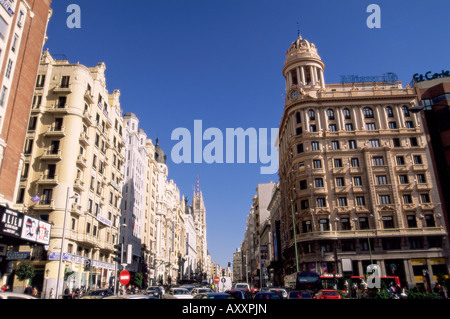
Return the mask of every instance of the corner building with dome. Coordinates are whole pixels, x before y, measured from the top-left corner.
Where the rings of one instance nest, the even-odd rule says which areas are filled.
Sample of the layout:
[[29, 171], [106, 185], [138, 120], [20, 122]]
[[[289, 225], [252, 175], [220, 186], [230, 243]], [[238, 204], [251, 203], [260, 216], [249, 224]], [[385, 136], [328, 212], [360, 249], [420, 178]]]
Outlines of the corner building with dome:
[[279, 175], [281, 195], [280, 228], [284, 277], [298, 271], [313, 271], [325, 276], [340, 275], [350, 266], [353, 275], [363, 277], [369, 264], [378, 264], [381, 276], [398, 276], [402, 285], [407, 288], [428, 284], [433, 287], [439, 276], [449, 274], [449, 246], [446, 222], [447, 218], [436, 183], [436, 177], [427, 139], [420, 117], [411, 107], [418, 105], [415, 90], [397, 81], [385, 81], [382, 76], [378, 82], [326, 84], [324, 74], [325, 66], [315, 45], [300, 36], [289, 46], [282, 71], [286, 85], [285, 105], [279, 129]]

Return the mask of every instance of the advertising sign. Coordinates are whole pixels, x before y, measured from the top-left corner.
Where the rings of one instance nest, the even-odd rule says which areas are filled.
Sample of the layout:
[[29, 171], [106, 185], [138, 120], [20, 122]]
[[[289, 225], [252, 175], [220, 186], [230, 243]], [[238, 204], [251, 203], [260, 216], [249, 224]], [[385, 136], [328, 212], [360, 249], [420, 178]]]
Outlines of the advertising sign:
[[0, 233], [6, 235], [17, 238], [21, 238], [23, 220], [24, 214], [9, 209], [3, 206], [0, 206]]
[[28, 216], [25, 216], [24, 221], [24, 226], [23, 224], [21, 238], [25, 240], [36, 241], [37, 239], [37, 235], [39, 220], [36, 219]]

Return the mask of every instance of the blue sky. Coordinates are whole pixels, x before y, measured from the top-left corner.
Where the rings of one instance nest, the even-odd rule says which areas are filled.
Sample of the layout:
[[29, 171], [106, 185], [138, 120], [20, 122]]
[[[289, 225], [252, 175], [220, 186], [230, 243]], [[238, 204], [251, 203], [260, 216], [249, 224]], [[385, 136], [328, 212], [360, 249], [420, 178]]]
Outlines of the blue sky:
[[[169, 177], [175, 181], [183, 195], [191, 199], [198, 175], [207, 210], [208, 249], [215, 263], [225, 267], [244, 238], [245, 224], [258, 183], [278, 181], [278, 175], [260, 175], [261, 163], [236, 164], [174, 164], [171, 159], [171, 150], [179, 142], [171, 139], [171, 134], [176, 128], [183, 127], [193, 132], [194, 120], [202, 120], [203, 130], [214, 127], [225, 133], [226, 128], [277, 128], [283, 112], [284, 79], [281, 73], [287, 48], [297, 37], [297, 22], [303, 37], [316, 44], [320, 55], [325, 64], [325, 82], [338, 83], [342, 74], [378, 75], [393, 71], [405, 85], [410, 82], [414, 73], [437, 72], [449, 69], [450, 44], [448, 40], [450, 1], [395, 0], [322, 0], [318, 1], [284, 0], [222, 0], [128, 0], [53, 0], [53, 13], [48, 29], [48, 40], [44, 47], [54, 55], [64, 54], [70, 62], [92, 66], [105, 61], [108, 90], [120, 89], [123, 112], [134, 112], [140, 120], [140, 126], [154, 142], [158, 136], [161, 146], [168, 156]], [[373, 2], [381, 7], [381, 29], [371, 29], [366, 26], [367, 8]], [[81, 29], [70, 29], [65, 22], [70, 15], [66, 9], [71, 4], [78, 4], [81, 9]]]

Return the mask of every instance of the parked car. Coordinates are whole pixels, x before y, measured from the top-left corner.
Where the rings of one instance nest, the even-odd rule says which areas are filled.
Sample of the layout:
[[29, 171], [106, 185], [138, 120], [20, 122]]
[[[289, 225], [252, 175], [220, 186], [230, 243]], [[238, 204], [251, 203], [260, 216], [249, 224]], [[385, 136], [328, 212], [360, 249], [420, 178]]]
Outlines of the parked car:
[[163, 287], [159, 286], [154, 286], [147, 288], [146, 292], [148, 296], [149, 295], [150, 295], [160, 299], [162, 299], [163, 293], [164, 295], [164, 291]]
[[193, 285], [182, 285], [178, 288], [183, 288], [188, 290], [190, 292], [196, 287]]
[[209, 288], [203, 288], [195, 287], [197, 288], [193, 288], [190, 293], [193, 296], [198, 295], [196, 294], [203, 293], [211, 292], [213, 291]]
[[282, 299], [281, 295], [277, 293], [271, 292], [259, 292], [257, 293], [256, 293], [253, 299]]
[[225, 292], [229, 294], [232, 296], [236, 299], [253, 299], [251, 292], [247, 289], [233, 289]]
[[250, 285], [247, 283], [237, 283], [234, 285], [234, 289], [245, 289], [250, 290]]
[[322, 289], [314, 295], [313, 299], [342, 299], [340, 294], [335, 290], [327, 289]]
[[287, 299], [288, 295], [287, 290], [285, 288], [277, 287], [270, 287], [269, 292], [279, 293], [283, 299]]
[[208, 293], [202, 293], [198, 294], [193, 298], [196, 299], [235, 299], [234, 297], [227, 293], [220, 293], [210, 292]]
[[305, 291], [290, 291], [288, 295], [288, 299], [312, 299], [312, 295], [309, 292]]
[[113, 296], [115, 294], [109, 289], [94, 289], [87, 291], [81, 299], [102, 299], [109, 296]]
[[189, 290], [184, 288], [170, 288], [168, 294], [172, 296], [177, 299], [192, 299], [193, 297], [189, 292]]
[[21, 293], [7, 292], [0, 292], [0, 300], [3, 299], [39, 299], [31, 295]]

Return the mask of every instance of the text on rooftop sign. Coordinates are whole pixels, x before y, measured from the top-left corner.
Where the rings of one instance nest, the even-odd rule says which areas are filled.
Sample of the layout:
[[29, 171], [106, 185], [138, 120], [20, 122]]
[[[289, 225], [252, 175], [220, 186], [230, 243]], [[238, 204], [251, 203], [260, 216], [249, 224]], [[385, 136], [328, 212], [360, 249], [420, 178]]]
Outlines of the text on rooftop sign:
[[389, 72], [379, 76], [369, 76], [347, 75], [341, 75], [341, 83], [368, 83], [379, 82], [383, 82], [387, 84], [393, 84], [397, 83], [398, 79], [398, 77], [395, 73]]

